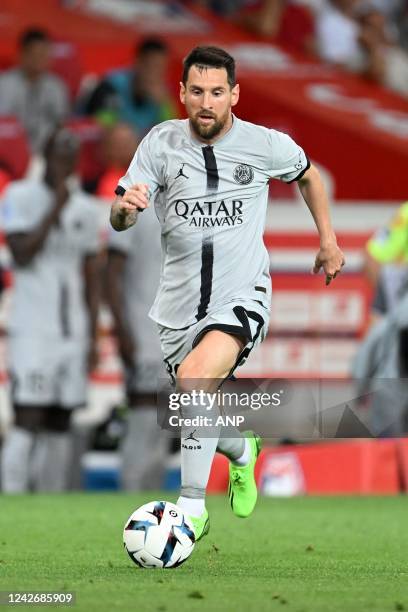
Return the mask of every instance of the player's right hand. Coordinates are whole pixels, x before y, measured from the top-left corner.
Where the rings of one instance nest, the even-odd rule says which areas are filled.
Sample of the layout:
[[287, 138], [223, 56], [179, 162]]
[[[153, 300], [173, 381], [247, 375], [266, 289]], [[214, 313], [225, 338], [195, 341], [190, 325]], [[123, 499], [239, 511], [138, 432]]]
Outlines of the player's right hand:
[[324, 246], [321, 246], [319, 251], [317, 254], [312, 272], [317, 275], [322, 267], [326, 276], [326, 286], [328, 286], [331, 282], [340, 273], [342, 268], [345, 264], [345, 260], [344, 255], [337, 245], [336, 240]]
[[138, 211], [142, 211], [149, 206], [149, 187], [145, 184], [140, 183], [133, 186], [126, 190], [124, 194], [120, 203], [120, 208], [126, 211], [133, 212], [136, 208]]

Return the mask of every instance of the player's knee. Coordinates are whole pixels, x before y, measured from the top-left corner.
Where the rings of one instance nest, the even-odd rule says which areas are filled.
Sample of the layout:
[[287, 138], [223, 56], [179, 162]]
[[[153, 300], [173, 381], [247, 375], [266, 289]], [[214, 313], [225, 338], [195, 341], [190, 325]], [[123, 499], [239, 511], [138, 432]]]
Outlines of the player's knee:
[[199, 362], [187, 360], [180, 365], [177, 372], [177, 386], [181, 392], [189, 392], [197, 388], [197, 384], [201, 384], [201, 380], [211, 378], [205, 364], [200, 364]]

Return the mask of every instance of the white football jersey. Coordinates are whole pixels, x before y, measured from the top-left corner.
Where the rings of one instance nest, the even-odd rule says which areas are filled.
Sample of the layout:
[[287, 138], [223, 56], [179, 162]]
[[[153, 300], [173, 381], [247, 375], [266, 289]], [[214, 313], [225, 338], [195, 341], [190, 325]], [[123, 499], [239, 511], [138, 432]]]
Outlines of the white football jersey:
[[[73, 189], [61, 213], [59, 223], [52, 227], [41, 250], [35, 255], [28, 266], [13, 266], [14, 284], [9, 329], [10, 334], [23, 334], [27, 337], [40, 335], [53, 338], [62, 338], [75, 337], [85, 340], [88, 329], [88, 317], [85, 302], [85, 293], [83, 273], [84, 256], [98, 252], [99, 247], [100, 227], [100, 213], [97, 205], [92, 197], [78, 189]], [[5, 234], [28, 233], [38, 227], [52, 207], [55, 195], [43, 181], [23, 180], [12, 183], [8, 188], [4, 198], [3, 209], [3, 226]]]
[[234, 116], [232, 128], [211, 146], [207, 146], [192, 135], [188, 120], [173, 120], [164, 122], [153, 128], [140, 144], [126, 174], [119, 182], [116, 193], [122, 195], [126, 189], [137, 183], [147, 183], [161, 227], [162, 249], [162, 266], [160, 286], [149, 316], [163, 326], [176, 329], [188, 327], [225, 304], [245, 300], [256, 300], [269, 309], [271, 289], [268, 254], [263, 242], [269, 179], [274, 178], [289, 182], [299, 179], [310, 165], [304, 151], [286, 134], [241, 120]]

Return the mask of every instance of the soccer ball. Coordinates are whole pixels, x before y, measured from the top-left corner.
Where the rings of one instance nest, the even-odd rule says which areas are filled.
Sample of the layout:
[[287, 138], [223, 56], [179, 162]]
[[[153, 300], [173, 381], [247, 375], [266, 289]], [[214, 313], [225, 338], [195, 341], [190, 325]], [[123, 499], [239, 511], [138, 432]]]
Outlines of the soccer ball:
[[195, 543], [195, 537], [193, 527], [190, 520], [177, 505], [165, 501], [152, 501], [140, 507], [130, 516], [125, 525], [123, 535], [124, 547], [133, 562], [144, 568], [175, 568], [182, 564], [192, 553]]

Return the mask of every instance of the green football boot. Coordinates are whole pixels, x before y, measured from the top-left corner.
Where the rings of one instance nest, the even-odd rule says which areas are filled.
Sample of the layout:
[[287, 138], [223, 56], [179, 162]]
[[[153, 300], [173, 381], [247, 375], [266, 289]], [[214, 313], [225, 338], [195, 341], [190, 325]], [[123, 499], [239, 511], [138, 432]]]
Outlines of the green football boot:
[[244, 518], [248, 517], [253, 511], [257, 500], [257, 488], [254, 475], [254, 468], [261, 449], [261, 438], [252, 432], [243, 432], [251, 447], [251, 457], [249, 463], [245, 466], [237, 466], [230, 463], [229, 470], [229, 486], [228, 493], [231, 507], [234, 513], [237, 517]]
[[208, 534], [210, 528], [209, 515], [207, 510], [205, 509], [203, 513], [200, 517], [194, 517], [190, 515], [190, 518], [193, 525], [195, 537], [195, 541], [197, 542], [203, 537]]

